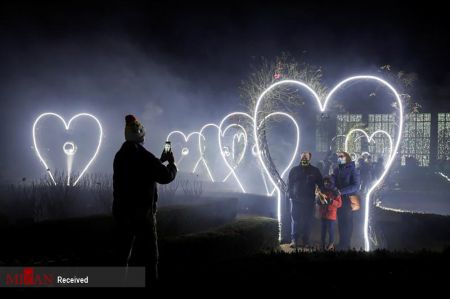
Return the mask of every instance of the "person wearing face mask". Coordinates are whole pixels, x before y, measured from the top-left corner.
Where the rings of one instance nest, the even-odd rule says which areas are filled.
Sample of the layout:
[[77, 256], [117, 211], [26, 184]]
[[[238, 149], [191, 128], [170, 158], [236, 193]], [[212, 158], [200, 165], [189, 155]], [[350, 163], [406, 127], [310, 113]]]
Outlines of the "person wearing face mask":
[[347, 152], [340, 152], [337, 154], [338, 158], [338, 165], [333, 171], [332, 177], [336, 187], [340, 191], [342, 202], [342, 206], [338, 210], [337, 214], [339, 235], [339, 242], [338, 249], [347, 250], [351, 248], [351, 241], [353, 230], [353, 212], [351, 204], [350, 196], [357, 194], [360, 184], [360, 174], [350, 156]]
[[290, 247], [295, 248], [298, 244], [299, 238], [300, 236], [304, 247], [309, 247], [311, 224], [314, 216], [315, 204], [315, 190], [318, 185], [322, 189], [322, 176], [318, 168], [311, 165], [311, 153], [307, 152], [303, 152], [301, 155], [300, 165], [293, 167], [289, 173], [288, 186], [288, 194], [291, 201], [291, 242]]

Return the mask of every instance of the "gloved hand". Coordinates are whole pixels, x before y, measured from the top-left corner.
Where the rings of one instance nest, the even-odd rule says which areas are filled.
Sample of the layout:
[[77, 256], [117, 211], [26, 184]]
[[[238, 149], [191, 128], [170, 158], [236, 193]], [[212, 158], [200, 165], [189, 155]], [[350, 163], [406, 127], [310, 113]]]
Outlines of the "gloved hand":
[[174, 164], [175, 161], [172, 151], [168, 151], [170, 152], [166, 153], [166, 159], [169, 163], [170, 164]]
[[163, 164], [165, 161], [168, 161], [166, 152], [163, 150], [162, 154], [161, 155], [160, 160]]

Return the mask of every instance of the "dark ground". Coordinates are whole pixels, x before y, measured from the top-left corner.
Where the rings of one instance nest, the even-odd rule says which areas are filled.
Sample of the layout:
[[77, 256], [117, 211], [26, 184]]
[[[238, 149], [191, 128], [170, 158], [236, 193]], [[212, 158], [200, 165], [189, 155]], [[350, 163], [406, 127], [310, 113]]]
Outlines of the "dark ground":
[[[422, 241], [426, 242], [432, 238], [442, 241], [440, 246], [450, 239], [448, 218], [429, 218], [424, 224], [422, 219], [416, 220], [422, 222], [420, 230], [414, 223], [414, 231], [399, 238], [404, 241], [416, 239], [415, 251], [391, 251], [383, 250], [367, 253], [359, 251], [338, 252], [286, 253], [280, 251], [277, 242], [277, 223], [273, 219], [261, 217], [240, 217], [234, 222], [205, 231], [164, 238], [160, 237], [160, 281], [154, 288], [159, 292], [178, 292], [184, 290], [195, 293], [201, 285], [231, 291], [240, 288], [251, 288], [276, 290], [285, 286], [291, 286], [296, 289], [306, 288], [310, 290], [330, 291], [341, 293], [348, 289], [363, 288], [367, 290], [401, 288], [425, 289], [433, 285], [434, 289], [444, 286], [449, 278], [447, 272], [450, 265], [450, 248], [435, 247], [433, 251], [428, 249], [419, 250], [420, 244], [419, 236], [423, 236]], [[117, 264], [111, 244], [112, 239], [111, 218], [102, 216], [83, 219], [58, 221], [12, 228], [7, 233], [3, 231], [4, 241], [1, 251], [4, 266], [20, 265], [47, 266], [109, 266]], [[414, 215], [401, 215], [401, 220], [397, 224], [413, 221]], [[441, 229], [435, 226], [446, 225]]]

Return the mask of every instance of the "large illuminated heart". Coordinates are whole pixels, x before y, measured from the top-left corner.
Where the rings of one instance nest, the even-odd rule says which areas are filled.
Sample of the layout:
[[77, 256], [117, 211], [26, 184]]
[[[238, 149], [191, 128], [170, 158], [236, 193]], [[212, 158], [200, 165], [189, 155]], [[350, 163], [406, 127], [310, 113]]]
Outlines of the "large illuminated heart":
[[[194, 146], [188, 146], [188, 144], [193, 136], [199, 136], [199, 138], [204, 138], [201, 134], [200, 132], [192, 132], [187, 135], [186, 135], [181, 131], [177, 130], [175, 131], [170, 132], [166, 138], [167, 141], [171, 141], [172, 143], [172, 150], [174, 154], [175, 161], [178, 167], [180, 168], [183, 163], [182, 162], [188, 157], [195, 157], [194, 158], [196, 162], [197, 160], [196, 154], [201, 155], [198, 153], [198, 149]], [[175, 147], [172, 141], [173, 137], [177, 135], [181, 136], [183, 141], [182, 144], [181, 149], [176, 149], [176, 145]]]
[[[87, 113], [81, 113], [74, 116], [67, 122], [59, 115], [55, 113], [47, 112], [49, 113], [44, 113], [38, 116], [33, 125], [32, 131], [34, 148], [38, 157], [44, 166], [52, 181], [56, 185], [55, 179], [47, 163], [42, 156], [39, 148], [36, 136], [36, 129], [38, 124], [43, 118], [52, 117], [57, 117], [64, 125], [66, 131], [70, 130], [70, 125], [77, 119], [81, 117], [86, 117], [91, 118], [95, 120], [99, 128], [99, 134], [98, 143], [95, 151], [92, 156], [88, 161], [88, 162], [82, 170], [77, 179], [74, 181], [73, 186], [75, 186], [83, 176], [92, 163], [95, 159], [99, 151], [101, 144], [103, 133], [102, 127], [100, 121], [96, 117], [91, 114]], [[70, 142], [66, 142], [63, 149], [65, 153], [68, 157], [75, 154], [74, 148], [76, 148], [74, 144]], [[68, 170], [68, 179], [67, 184], [70, 185], [70, 174]], [[72, 149], [67, 150], [65, 145], [71, 145]]]
[[[257, 124], [260, 122], [260, 118], [264, 116], [264, 113], [260, 111], [261, 104], [268, 92], [278, 86], [288, 84], [296, 85], [305, 90], [314, 97], [319, 107], [321, 112], [325, 111], [328, 103], [335, 93], [337, 91], [349, 83], [357, 81], [374, 81], [388, 88], [394, 95], [398, 105], [399, 121], [400, 122], [394, 148], [385, 166], [382, 174], [369, 189], [366, 195], [365, 202], [366, 200], [364, 215], [364, 232], [365, 250], [370, 251], [369, 230], [369, 213], [370, 207], [369, 203], [371, 194], [380, 184], [391, 167], [397, 153], [400, 143], [403, 126], [403, 106], [400, 96], [393, 86], [384, 80], [378, 77], [367, 75], [349, 77], [337, 84], [328, 94], [323, 103], [315, 91], [309, 86], [301, 81], [291, 80], [285, 80], [274, 83], [261, 93], [256, 103], [253, 119], [254, 123], [254, 137], [259, 159], [265, 171], [272, 183], [276, 186], [277, 194], [277, 204], [278, 208], [277, 214], [280, 225], [281, 223], [281, 190], [270, 173], [264, 159], [261, 154], [258, 128]], [[280, 231], [280, 240], [281, 238], [281, 229]]]
[[389, 160], [393, 154], [393, 142], [392, 138], [389, 133], [383, 130], [378, 130], [374, 132], [370, 135], [365, 131], [361, 129], [353, 129], [349, 131], [345, 137], [345, 141], [344, 146], [345, 151], [348, 152], [348, 143], [351, 135], [357, 133], [362, 133], [364, 137], [369, 141], [367, 142], [371, 142], [375, 141], [374, 139], [375, 135], [384, 135], [388, 138], [389, 142]]

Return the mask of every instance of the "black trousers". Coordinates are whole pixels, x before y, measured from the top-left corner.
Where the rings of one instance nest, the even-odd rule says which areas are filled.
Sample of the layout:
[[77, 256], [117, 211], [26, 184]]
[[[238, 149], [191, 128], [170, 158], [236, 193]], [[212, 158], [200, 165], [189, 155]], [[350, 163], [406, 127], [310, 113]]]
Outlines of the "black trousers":
[[116, 252], [118, 261], [120, 265], [134, 267], [146, 267], [146, 277], [147, 285], [152, 282], [158, 280], [158, 247], [156, 227], [156, 215], [132, 219], [129, 217], [116, 217]]
[[315, 207], [313, 199], [309, 202], [291, 200], [291, 240], [297, 242], [301, 238], [304, 246], [310, 245], [310, 241], [311, 227], [314, 216], [314, 209]]
[[351, 248], [351, 240], [353, 232], [353, 212], [351, 208], [351, 201], [347, 195], [342, 195], [342, 206], [338, 209], [337, 214], [338, 220], [339, 240], [339, 244], [338, 248], [343, 250], [347, 250]]

